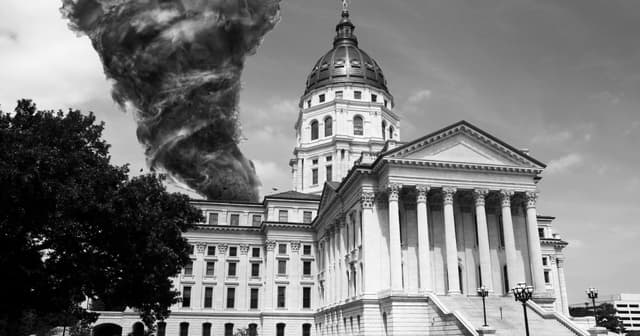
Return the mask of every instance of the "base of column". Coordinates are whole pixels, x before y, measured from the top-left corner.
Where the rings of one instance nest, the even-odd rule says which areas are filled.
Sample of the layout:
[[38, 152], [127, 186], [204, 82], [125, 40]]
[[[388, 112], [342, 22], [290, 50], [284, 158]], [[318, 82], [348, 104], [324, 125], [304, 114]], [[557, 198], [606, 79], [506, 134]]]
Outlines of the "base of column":
[[606, 335], [608, 334], [608, 330], [606, 328], [600, 327], [593, 327], [587, 330], [589, 333], [589, 334], [594, 336], [597, 335]]
[[460, 296], [463, 294], [459, 291], [448, 291], [447, 294], [449, 296]]
[[553, 304], [556, 300], [556, 298], [552, 296], [553, 295], [549, 292], [539, 293], [534, 293], [532, 296], [532, 300], [537, 304], [541, 306], [547, 308], [545, 307], [553, 306]]
[[489, 326], [484, 326], [476, 330], [479, 335], [492, 335], [496, 333], [496, 329]]

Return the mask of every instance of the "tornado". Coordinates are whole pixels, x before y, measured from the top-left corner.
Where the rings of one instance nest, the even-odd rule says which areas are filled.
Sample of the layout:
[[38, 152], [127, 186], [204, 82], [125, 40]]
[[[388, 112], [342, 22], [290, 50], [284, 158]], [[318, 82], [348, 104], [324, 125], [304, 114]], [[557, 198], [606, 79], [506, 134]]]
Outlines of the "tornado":
[[112, 97], [123, 108], [133, 109], [137, 126], [136, 137], [144, 147], [148, 165], [153, 170], [162, 171], [209, 199], [218, 200], [257, 201], [260, 183], [252, 163], [241, 152], [238, 146], [241, 134], [238, 118], [238, 103], [245, 57], [255, 52], [266, 33], [273, 29], [280, 17], [280, 0], [62, 0], [61, 12], [69, 21], [70, 29], [89, 37], [102, 62], [105, 74], [113, 82]]

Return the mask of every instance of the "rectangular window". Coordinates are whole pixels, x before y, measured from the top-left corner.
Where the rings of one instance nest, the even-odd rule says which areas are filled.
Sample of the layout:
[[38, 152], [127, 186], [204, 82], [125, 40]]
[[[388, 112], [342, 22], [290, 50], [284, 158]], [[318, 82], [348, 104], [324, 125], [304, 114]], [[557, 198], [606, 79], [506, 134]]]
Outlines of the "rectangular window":
[[358, 99], [358, 100], [362, 99], [362, 92], [360, 91], [354, 91], [354, 99]]
[[377, 102], [377, 95], [375, 94], [371, 94], [371, 101], [373, 102]]
[[385, 98], [384, 103], [384, 107], [388, 107], [388, 102]]
[[235, 247], [229, 247], [229, 256], [232, 257], [236, 257], [237, 255], [237, 247], [233, 246]]
[[279, 210], [279, 222], [288, 222], [288, 210]]
[[180, 330], [179, 328], [179, 335], [182, 336], [188, 336], [189, 334], [189, 323], [183, 322], [179, 325]]
[[208, 246], [207, 249], [207, 255], [210, 256], [215, 256], [216, 252], [216, 247], [214, 246]]
[[211, 336], [211, 323], [204, 323], [202, 329], [202, 336]]
[[195, 253], [195, 246], [193, 245], [189, 245], [189, 253], [190, 255], [194, 255]]
[[327, 156], [325, 159], [326, 162], [332, 162], [332, 156]]
[[332, 167], [333, 166], [329, 165], [327, 166], [326, 167], [326, 181], [333, 181], [332, 176]]
[[239, 214], [231, 214], [230, 217], [230, 226], [239, 226]]
[[287, 253], [287, 244], [285, 243], [280, 243], [278, 246], [278, 253], [282, 255], [286, 255]]
[[313, 168], [312, 171], [312, 183], [313, 185], [317, 185], [318, 183], [318, 170], [317, 168]]
[[251, 276], [254, 277], [259, 277], [260, 275], [260, 264], [258, 263], [252, 263], [251, 266]]
[[311, 223], [312, 219], [312, 212], [310, 211], [304, 211], [303, 214], [303, 223]]
[[311, 245], [303, 245], [303, 255], [311, 255]]
[[317, 97], [319, 97], [319, 102], [321, 103], [325, 102], [325, 94], [321, 94]]
[[280, 308], [284, 308], [286, 305], [286, 287], [282, 286], [279, 286], [277, 290], [277, 307]]
[[543, 256], [542, 261], [543, 266], [548, 266], [548, 257], [544, 257]]
[[183, 287], [182, 298], [182, 307], [190, 307], [191, 295], [191, 286], [185, 286]]
[[311, 99], [307, 100], [307, 108], [310, 108], [311, 106]]
[[227, 288], [227, 297], [226, 308], [234, 308], [235, 304], [235, 288], [231, 287], [229, 288]]
[[312, 159], [312, 165], [317, 165], [318, 163], [318, 159]]
[[218, 213], [209, 213], [209, 224], [212, 225], [218, 225]]
[[237, 266], [235, 262], [231, 262], [229, 263], [228, 264], [228, 276], [236, 276], [236, 266]]
[[166, 323], [164, 322], [158, 322], [157, 325], [157, 336], [166, 336]]
[[261, 215], [253, 215], [252, 218], [252, 226], [260, 226], [261, 224], [262, 219]]
[[279, 260], [278, 263], [278, 274], [281, 275], [286, 275], [286, 265], [287, 261], [285, 260]]
[[544, 230], [545, 232], [544, 228], [538, 228], [539, 239], [540, 238], [545, 238], [545, 234]]
[[207, 261], [206, 264], [206, 270], [205, 275], [208, 277], [213, 277], [215, 274], [215, 262], [213, 261]]
[[214, 287], [205, 287], [204, 306], [204, 308], [211, 308], [212, 306], [213, 288]]
[[184, 270], [184, 275], [187, 276], [192, 276], [193, 274], [193, 261], [190, 261], [185, 265]]
[[234, 331], [233, 330], [234, 326], [233, 323], [226, 323], [225, 326], [225, 331], [224, 335], [227, 336], [233, 336]]
[[259, 289], [257, 288], [251, 288], [250, 293], [250, 309], [258, 309], [258, 303], [259, 293]]
[[253, 247], [252, 250], [252, 257], [257, 258], [259, 258], [261, 254], [261, 252], [260, 254], [261, 248], [257, 247]]
[[336, 99], [342, 99], [343, 97], [343, 91], [336, 91], [335, 94]]
[[546, 284], [550, 284], [550, 272], [548, 271], [544, 271], [544, 280]]
[[309, 287], [303, 287], [303, 308], [311, 308], [311, 288]]
[[303, 264], [303, 275], [309, 276], [310, 274], [311, 276], [311, 261], [304, 261]]

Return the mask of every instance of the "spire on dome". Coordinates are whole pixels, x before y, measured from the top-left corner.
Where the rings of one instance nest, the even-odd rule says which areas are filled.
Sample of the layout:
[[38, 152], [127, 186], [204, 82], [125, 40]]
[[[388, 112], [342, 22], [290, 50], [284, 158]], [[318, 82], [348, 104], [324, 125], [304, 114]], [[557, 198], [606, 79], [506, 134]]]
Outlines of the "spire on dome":
[[334, 39], [334, 46], [345, 43], [353, 44], [357, 46], [358, 42], [356, 36], [352, 33], [355, 29], [354, 25], [351, 21], [349, 17], [349, 5], [348, 0], [342, 0], [342, 9], [341, 18], [340, 22], [336, 26], [336, 36]]

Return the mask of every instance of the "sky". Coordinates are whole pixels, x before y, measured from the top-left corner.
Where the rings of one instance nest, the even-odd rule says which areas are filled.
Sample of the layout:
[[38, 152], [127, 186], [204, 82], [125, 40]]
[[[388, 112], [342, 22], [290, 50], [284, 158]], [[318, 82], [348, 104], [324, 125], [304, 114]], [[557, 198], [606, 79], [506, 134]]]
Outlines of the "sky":
[[[587, 301], [583, 290], [592, 285], [600, 289], [601, 297], [619, 293], [640, 293], [640, 42], [640, 0], [352, 0], [351, 15], [361, 47], [376, 59], [382, 68], [396, 102], [395, 112], [401, 116], [402, 141], [411, 140], [464, 119], [518, 148], [528, 148], [532, 156], [548, 164], [539, 184], [538, 214], [555, 216], [554, 228], [569, 244], [565, 251], [567, 285], [571, 304]], [[0, 12], [0, 109], [11, 112], [19, 98], [32, 98], [40, 109], [78, 109], [92, 112], [107, 124], [103, 136], [111, 145], [113, 163], [130, 164], [132, 172], [147, 171], [142, 147], [136, 142], [134, 118], [114, 105], [99, 59], [88, 39], [70, 31], [58, 10], [60, 2], [50, 0], [3, 0]], [[246, 60], [239, 113], [243, 131], [242, 150], [255, 164], [263, 185], [262, 193], [292, 189], [288, 164], [295, 142], [294, 124], [297, 117], [297, 107], [307, 76], [316, 60], [330, 49], [340, 9], [339, 0], [283, 0], [281, 22], [265, 38], [257, 53]]]

